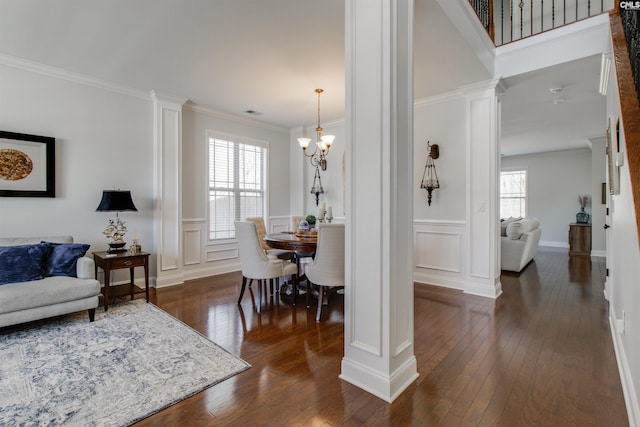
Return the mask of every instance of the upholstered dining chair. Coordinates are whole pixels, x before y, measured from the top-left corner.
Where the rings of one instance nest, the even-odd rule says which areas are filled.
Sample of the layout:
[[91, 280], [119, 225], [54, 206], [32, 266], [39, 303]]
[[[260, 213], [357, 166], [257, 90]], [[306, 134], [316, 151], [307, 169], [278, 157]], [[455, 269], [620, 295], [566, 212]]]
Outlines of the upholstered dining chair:
[[266, 226], [263, 217], [247, 217], [245, 221], [251, 222], [255, 224], [256, 231], [260, 245], [265, 252], [269, 258], [276, 258], [288, 260], [294, 258], [294, 253], [290, 251], [278, 249], [271, 248], [265, 243], [264, 238], [266, 235]]
[[[269, 258], [261, 247], [255, 227], [254, 223], [246, 221], [235, 221], [236, 236], [238, 243], [240, 262], [243, 276], [241, 289], [238, 301], [240, 305], [247, 283], [247, 279], [258, 281], [258, 298], [257, 313], [261, 313], [263, 285], [266, 287], [266, 280], [269, 280], [273, 289], [273, 279], [291, 275], [293, 284], [293, 295], [297, 295], [297, 264], [280, 259]], [[295, 305], [295, 297], [292, 304]]]
[[306, 266], [305, 271], [308, 280], [319, 287], [318, 292], [318, 305], [316, 317], [316, 323], [321, 321], [322, 306], [328, 301], [329, 296], [339, 289], [344, 288], [345, 283], [344, 262], [345, 253], [344, 244], [344, 235], [345, 231], [344, 224], [333, 224], [321, 223], [318, 227], [318, 232], [317, 247], [314, 260]]

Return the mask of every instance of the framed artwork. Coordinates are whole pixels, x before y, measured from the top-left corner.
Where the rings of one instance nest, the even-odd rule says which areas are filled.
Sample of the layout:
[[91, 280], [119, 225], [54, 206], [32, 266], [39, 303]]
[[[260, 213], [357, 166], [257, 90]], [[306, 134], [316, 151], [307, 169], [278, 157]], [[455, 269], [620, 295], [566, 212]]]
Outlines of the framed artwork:
[[55, 197], [55, 138], [49, 137], [0, 131], [0, 196], [7, 197]]

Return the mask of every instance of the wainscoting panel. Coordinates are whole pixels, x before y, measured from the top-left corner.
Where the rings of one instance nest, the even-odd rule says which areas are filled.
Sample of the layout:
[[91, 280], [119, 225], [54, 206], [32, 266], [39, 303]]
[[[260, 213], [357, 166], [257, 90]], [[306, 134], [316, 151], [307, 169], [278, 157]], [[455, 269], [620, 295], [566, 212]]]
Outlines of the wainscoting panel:
[[268, 219], [269, 222], [267, 228], [269, 233], [278, 233], [282, 232], [291, 231], [291, 216], [273, 216]]
[[201, 263], [201, 230], [197, 228], [193, 229], [184, 229], [183, 232], [184, 261], [184, 266], [199, 264]]
[[414, 281], [458, 289], [465, 289], [464, 253], [465, 229], [466, 225], [465, 221], [438, 221], [416, 220], [414, 224]]

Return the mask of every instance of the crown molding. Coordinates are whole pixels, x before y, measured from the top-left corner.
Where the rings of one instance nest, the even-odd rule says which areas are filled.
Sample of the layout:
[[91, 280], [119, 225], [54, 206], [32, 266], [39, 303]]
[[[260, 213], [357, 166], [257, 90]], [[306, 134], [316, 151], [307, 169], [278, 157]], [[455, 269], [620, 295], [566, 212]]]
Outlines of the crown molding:
[[417, 100], [414, 101], [414, 108], [418, 108], [424, 106], [455, 100], [463, 98], [464, 94], [462, 91], [458, 90], [448, 92], [428, 97]]
[[183, 106], [183, 109], [230, 121], [232, 121], [243, 124], [289, 135], [290, 129], [269, 124], [264, 122], [259, 121], [242, 117], [226, 112], [196, 104], [191, 101], [187, 101]]
[[151, 100], [148, 92], [143, 91], [116, 84], [81, 74], [42, 64], [22, 58], [0, 53], [0, 65], [3, 65], [32, 72], [46, 76], [60, 79], [113, 92], [146, 100]]

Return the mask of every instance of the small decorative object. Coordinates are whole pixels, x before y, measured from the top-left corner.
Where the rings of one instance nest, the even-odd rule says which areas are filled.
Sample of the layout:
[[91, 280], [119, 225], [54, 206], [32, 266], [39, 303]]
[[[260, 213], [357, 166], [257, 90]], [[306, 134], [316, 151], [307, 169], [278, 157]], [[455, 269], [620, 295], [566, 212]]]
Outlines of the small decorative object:
[[138, 255], [142, 252], [141, 249], [141, 245], [138, 244], [138, 242], [137, 238], [134, 238], [133, 243], [130, 247], [129, 250], [129, 254], [134, 255]]
[[298, 230], [302, 232], [303, 231], [309, 231], [309, 225], [308, 221], [304, 220], [299, 223]]
[[427, 190], [428, 194], [427, 199], [429, 207], [432, 200], [432, 191], [440, 187], [434, 160], [439, 157], [439, 146], [436, 144], [431, 145], [428, 140], [427, 146], [428, 154], [426, 163], [420, 187]]
[[313, 228], [315, 226], [316, 222], [316, 217], [313, 215], [307, 215], [305, 219], [309, 226], [309, 228]]
[[590, 200], [590, 199], [589, 195], [578, 195], [578, 198], [581, 209], [576, 215], [576, 222], [579, 223], [588, 223], [589, 221], [590, 216], [586, 211], [585, 213], [585, 208], [588, 204]]
[[104, 236], [113, 240], [109, 244], [109, 253], [126, 252], [124, 237], [126, 233], [127, 229], [124, 221], [119, 218], [118, 212], [123, 211], [138, 211], [132, 200], [130, 191], [112, 190], [104, 190], [101, 201], [96, 211], [105, 212], [116, 211], [116, 219], [109, 219], [109, 223], [107, 227], [103, 232]]

